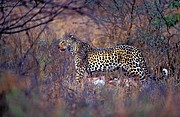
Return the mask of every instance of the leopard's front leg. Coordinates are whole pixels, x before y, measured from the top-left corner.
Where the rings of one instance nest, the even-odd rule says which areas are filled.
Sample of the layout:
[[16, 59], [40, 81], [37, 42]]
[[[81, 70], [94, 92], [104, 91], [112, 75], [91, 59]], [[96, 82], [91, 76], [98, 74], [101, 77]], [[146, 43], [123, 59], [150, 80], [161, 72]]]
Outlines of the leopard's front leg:
[[[78, 91], [80, 91], [80, 89], [84, 89], [84, 82], [82, 82], [82, 79], [84, 77], [84, 73], [85, 73], [85, 67], [82, 66], [76, 66], [76, 77], [75, 77], [75, 84], [78, 87]], [[80, 88], [80, 89], [79, 88]]]
[[75, 62], [76, 74], [76, 78], [75, 79], [77, 83], [81, 83], [81, 81], [84, 76], [86, 69], [86, 63], [80, 60], [79, 59], [78, 57]]
[[76, 67], [76, 78], [75, 79], [77, 83], [81, 83], [81, 81], [84, 76], [85, 70], [84, 68], [79, 66], [80, 67]]

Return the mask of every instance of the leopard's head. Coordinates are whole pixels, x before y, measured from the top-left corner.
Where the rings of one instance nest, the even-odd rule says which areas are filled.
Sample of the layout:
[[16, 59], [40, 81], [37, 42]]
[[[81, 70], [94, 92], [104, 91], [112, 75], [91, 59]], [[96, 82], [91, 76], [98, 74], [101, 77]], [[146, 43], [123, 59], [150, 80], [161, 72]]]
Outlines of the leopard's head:
[[69, 33], [70, 34], [66, 34], [62, 39], [61, 38], [58, 46], [59, 50], [63, 51], [67, 50], [65, 49], [71, 50], [71, 49], [73, 45], [76, 40], [75, 36], [73, 34]]

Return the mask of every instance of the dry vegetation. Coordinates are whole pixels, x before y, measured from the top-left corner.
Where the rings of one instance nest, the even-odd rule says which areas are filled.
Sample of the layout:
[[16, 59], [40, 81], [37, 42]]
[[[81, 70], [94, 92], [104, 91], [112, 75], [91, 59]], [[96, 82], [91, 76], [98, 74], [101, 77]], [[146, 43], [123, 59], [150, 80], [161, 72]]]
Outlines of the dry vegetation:
[[[180, 39], [179, 35], [180, 19], [180, 2], [176, 0], [85, 0], [56, 0], [0, 0], [0, 93], [0, 116], [7, 117], [67, 117], [108, 117], [131, 116], [143, 117], [146, 116], [165, 116], [169, 117], [174, 116], [180, 116]], [[73, 85], [75, 74], [73, 59], [69, 52], [60, 52], [57, 48], [58, 41], [64, 34], [71, 32], [78, 36], [79, 38], [95, 47], [108, 47], [119, 44], [126, 44], [135, 46], [141, 49], [147, 62], [148, 68], [151, 74], [157, 77], [162, 75], [161, 71], [164, 68], [168, 70], [168, 76], [166, 80], [155, 82], [152, 81], [148, 86], [140, 90], [135, 87], [129, 87], [125, 84], [109, 84], [108, 80], [114, 77], [118, 77], [123, 80], [123, 76], [119, 72], [111, 73], [95, 73], [92, 78], [83, 78], [83, 88], [79, 88]], [[93, 85], [93, 78], [106, 78], [106, 85]]]

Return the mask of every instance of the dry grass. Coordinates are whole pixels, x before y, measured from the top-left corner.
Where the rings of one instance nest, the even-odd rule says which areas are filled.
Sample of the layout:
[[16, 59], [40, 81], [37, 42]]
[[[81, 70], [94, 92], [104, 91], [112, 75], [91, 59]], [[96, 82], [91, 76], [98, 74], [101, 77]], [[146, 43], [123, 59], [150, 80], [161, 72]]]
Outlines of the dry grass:
[[[112, 25], [115, 22], [110, 22], [103, 26], [95, 23], [87, 16], [76, 14], [71, 15], [73, 16], [59, 16], [59, 20], [54, 21], [46, 27], [41, 36], [38, 36], [41, 31], [41, 28], [37, 28], [23, 32], [11, 35], [5, 35], [3, 40], [0, 40], [0, 116], [7, 117], [48, 117], [50, 116], [57, 117], [120, 117], [135, 116], [139, 117], [150, 116], [148, 117], [180, 116], [180, 57], [179, 32], [176, 28], [172, 27], [167, 30], [167, 28], [162, 26], [162, 33], [157, 29], [151, 29], [154, 27], [150, 25], [150, 29], [147, 24], [148, 21], [146, 16], [134, 19], [131, 31], [131, 35], [128, 35], [130, 14], [127, 14], [123, 22], [118, 23], [114, 25], [122, 26], [122, 29]], [[95, 73], [92, 78], [87, 79], [83, 79], [82, 88], [74, 84], [75, 71], [73, 57], [67, 52], [59, 52], [57, 48], [56, 38], [61, 38], [64, 34], [70, 32], [74, 33], [81, 39], [96, 47], [109, 47], [121, 42], [141, 48], [147, 62], [148, 68], [152, 75], [159, 77], [162, 75], [162, 68], [166, 68], [169, 72], [168, 79], [165, 81], [156, 82], [150, 81], [150, 84], [140, 90], [136, 87], [130, 87], [123, 83], [112, 82], [115, 84], [108, 84], [110, 79], [117, 77], [123, 80], [123, 76], [120, 72], [108, 73]], [[106, 84], [104, 85], [94, 85], [92, 82], [98, 78], [105, 78]], [[177, 22], [176, 27], [180, 26]]]
[[[18, 77], [10, 73], [4, 73], [2, 78], [7, 78], [7, 80], [1, 81], [1, 94], [1, 100], [6, 102], [3, 108], [3, 116], [36, 116], [40, 117], [51, 116], [87, 116], [99, 117], [100, 116], [104, 117], [119, 116], [166, 116], [179, 116], [179, 104], [180, 96], [178, 87], [170, 85], [158, 84], [152, 84], [148, 87], [140, 91], [136, 89], [132, 91], [125, 91], [125, 87], [119, 87], [117, 86], [111, 87], [107, 85], [105, 86], [96, 86], [90, 83], [88, 84], [86, 81], [86, 86], [80, 90], [72, 90], [69, 88], [69, 84], [65, 85], [65, 84], [61, 82], [62, 76], [58, 79], [54, 80], [50, 80], [48, 83], [39, 85], [43, 88], [38, 90], [39, 87], [35, 86], [29, 94], [27, 85], [27, 81], [18, 80]], [[5, 84], [8, 88], [4, 88]]]

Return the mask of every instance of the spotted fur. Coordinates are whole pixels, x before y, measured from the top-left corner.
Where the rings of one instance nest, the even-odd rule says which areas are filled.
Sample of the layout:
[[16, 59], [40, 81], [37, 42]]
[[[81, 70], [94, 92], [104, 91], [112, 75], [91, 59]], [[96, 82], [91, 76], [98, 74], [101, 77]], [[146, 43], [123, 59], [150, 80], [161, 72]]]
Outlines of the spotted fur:
[[68, 49], [74, 57], [75, 62], [76, 74], [76, 79], [78, 82], [82, 78], [83, 78], [85, 71], [91, 74], [92, 72], [99, 71], [105, 72], [106, 71], [110, 72], [118, 69], [121, 68], [126, 76], [131, 77], [139, 77], [141, 81], [142, 80], [146, 79], [146, 78], [148, 74], [147, 66], [141, 51], [136, 47], [127, 45], [120, 45], [109, 48], [104, 49], [100, 49], [94, 48], [87, 43], [84, 42], [78, 39], [78, 38], [71, 34], [66, 34], [60, 41], [59, 45], [59, 49], [62, 51]]

